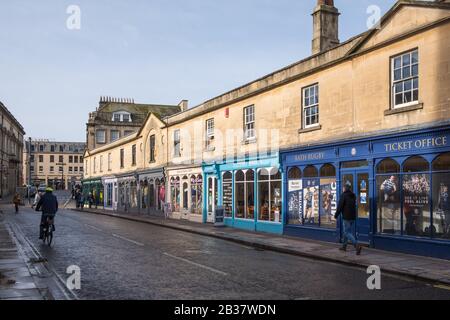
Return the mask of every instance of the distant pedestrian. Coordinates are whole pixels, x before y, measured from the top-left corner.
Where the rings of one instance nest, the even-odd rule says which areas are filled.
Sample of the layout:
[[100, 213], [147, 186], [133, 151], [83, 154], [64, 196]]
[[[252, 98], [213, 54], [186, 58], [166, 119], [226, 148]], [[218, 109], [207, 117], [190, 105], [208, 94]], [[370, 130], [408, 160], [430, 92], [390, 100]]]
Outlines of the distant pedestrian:
[[339, 249], [343, 252], [347, 250], [348, 241], [350, 240], [356, 249], [356, 254], [359, 255], [361, 254], [361, 246], [358, 242], [353, 233], [353, 228], [355, 224], [356, 220], [356, 196], [351, 190], [353, 185], [349, 182], [346, 182], [344, 189], [344, 193], [341, 195], [339, 204], [335, 216], [336, 220], [342, 213], [343, 219], [344, 236], [343, 243], [343, 247]]
[[17, 193], [16, 193], [13, 199], [13, 203], [15, 207], [15, 212], [16, 214], [19, 213], [19, 206], [21, 202], [21, 198], [19, 194]]

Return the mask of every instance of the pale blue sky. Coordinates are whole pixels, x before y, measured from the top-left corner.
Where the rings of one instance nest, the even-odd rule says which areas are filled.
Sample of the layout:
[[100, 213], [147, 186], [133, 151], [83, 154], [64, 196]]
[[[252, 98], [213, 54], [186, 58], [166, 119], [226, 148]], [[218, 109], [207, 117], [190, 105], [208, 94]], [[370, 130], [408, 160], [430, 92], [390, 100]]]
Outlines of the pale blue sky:
[[[191, 107], [213, 97], [308, 56], [311, 52], [312, 22], [311, 12], [317, 0], [68, 0], [10, 0], [0, 2], [0, 99], [24, 126], [27, 134], [35, 138], [46, 138], [70, 141], [85, 141], [85, 125], [89, 112], [94, 110], [101, 95], [132, 98], [141, 103], [176, 104], [183, 99], [188, 99]], [[366, 30], [367, 8], [371, 5], [378, 5], [384, 14], [396, 0], [336, 0], [335, 4], [341, 10], [340, 35], [341, 42]], [[78, 5], [81, 9], [81, 31], [70, 31], [66, 27], [68, 5]]]

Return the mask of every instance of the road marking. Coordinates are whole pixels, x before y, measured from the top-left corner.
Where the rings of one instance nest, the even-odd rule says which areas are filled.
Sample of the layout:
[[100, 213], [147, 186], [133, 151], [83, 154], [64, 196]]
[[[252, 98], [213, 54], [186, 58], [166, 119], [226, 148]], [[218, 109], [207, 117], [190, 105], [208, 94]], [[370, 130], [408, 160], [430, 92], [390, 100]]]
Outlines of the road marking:
[[85, 226], [94, 230], [101, 232], [102, 232], [104, 231], [100, 229], [91, 225], [87, 224], [85, 224]]
[[144, 246], [144, 244], [130, 239], [114, 234], [112, 236], [119, 239], [135, 244], [139, 246]]
[[219, 270], [203, 265], [186, 259], [172, 255], [168, 253], [164, 253], [164, 255], [165, 255], [172, 258], [177, 260], [182, 261], [189, 264], [202, 268], [224, 276], [228, 276], [228, 274]]

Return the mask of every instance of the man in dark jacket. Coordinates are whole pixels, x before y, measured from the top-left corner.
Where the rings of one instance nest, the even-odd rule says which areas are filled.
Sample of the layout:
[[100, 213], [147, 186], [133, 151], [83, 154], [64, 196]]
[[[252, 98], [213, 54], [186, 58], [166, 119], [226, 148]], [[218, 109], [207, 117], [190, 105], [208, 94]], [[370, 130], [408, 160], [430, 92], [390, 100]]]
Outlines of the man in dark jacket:
[[36, 207], [36, 211], [42, 211], [41, 221], [40, 228], [40, 239], [43, 239], [43, 229], [48, 218], [54, 219], [55, 216], [58, 210], [58, 203], [57, 199], [55, 195], [53, 195], [53, 191], [51, 188], [47, 188], [45, 193], [41, 198]]
[[352, 242], [356, 249], [357, 256], [361, 254], [361, 247], [358, 243], [357, 240], [353, 234], [353, 226], [355, 225], [357, 213], [356, 212], [356, 195], [351, 191], [352, 187], [351, 183], [349, 182], [345, 183], [344, 193], [341, 195], [339, 204], [335, 216], [336, 220], [342, 213], [343, 219], [344, 236], [343, 243], [343, 247], [339, 250], [346, 251], [349, 239]]

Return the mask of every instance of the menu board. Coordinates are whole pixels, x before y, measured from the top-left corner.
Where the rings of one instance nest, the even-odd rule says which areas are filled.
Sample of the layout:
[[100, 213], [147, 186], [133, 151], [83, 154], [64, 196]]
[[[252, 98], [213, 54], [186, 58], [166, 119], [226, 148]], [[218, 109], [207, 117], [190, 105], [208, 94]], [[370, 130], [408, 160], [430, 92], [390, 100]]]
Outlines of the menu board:
[[223, 181], [223, 205], [225, 212], [225, 216], [231, 216], [232, 212], [232, 192], [233, 188], [231, 180], [230, 182]]

